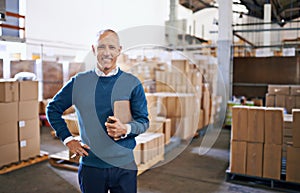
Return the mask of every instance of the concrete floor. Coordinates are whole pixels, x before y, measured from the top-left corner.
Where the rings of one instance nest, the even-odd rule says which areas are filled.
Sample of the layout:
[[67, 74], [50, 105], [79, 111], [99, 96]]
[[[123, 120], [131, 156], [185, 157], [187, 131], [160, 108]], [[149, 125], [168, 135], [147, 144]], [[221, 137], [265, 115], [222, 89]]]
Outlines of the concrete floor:
[[[230, 130], [224, 128], [215, 144], [205, 155], [201, 156], [197, 154], [203, 137], [196, 138], [187, 146], [181, 145], [175, 148], [172, 152], [181, 152], [178, 156], [167, 163], [149, 170], [138, 176], [138, 192], [141, 193], [260, 193], [267, 192], [265, 193], [277, 192], [266, 189], [262, 189], [228, 183], [225, 180], [225, 171], [228, 167], [229, 153]], [[69, 193], [80, 192], [77, 181], [77, 173], [52, 167], [47, 161], [30, 166], [0, 176], [0, 193]], [[50, 154], [62, 151], [66, 148], [58, 139], [54, 139], [50, 134], [51, 129], [44, 126], [41, 130], [41, 149], [46, 151]], [[166, 155], [166, 159], [171, 158], [174, 153], [170, 153]]]

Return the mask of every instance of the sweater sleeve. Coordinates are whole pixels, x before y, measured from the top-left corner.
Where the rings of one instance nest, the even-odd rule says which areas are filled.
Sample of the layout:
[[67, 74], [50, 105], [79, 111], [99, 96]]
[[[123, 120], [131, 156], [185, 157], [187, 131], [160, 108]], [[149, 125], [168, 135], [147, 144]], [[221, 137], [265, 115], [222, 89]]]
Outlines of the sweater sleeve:
[[144, 90], [141, 84], [137, 84], [139, 85], [135, 87], [132, 92], [130, 100], [131, 108], [131, 112], [133, 119], [134, 120], [128, 123], [131, 125], [131, 135], [136, 135], [140, 134], [144, 132], [148, 129], [149, 125], [148, 114], [146, 97], [145, 96]]
[[72, 106], [72, 92], [73, 88], [74, 78], [72, 78], [53, 98], [51, 102], [47, 105], [46, 112], [47, 119], [51, 126], [56, 132], [57, 137], [59, 137], [61, 141], [63, 141], [68, 137], [72, 136], [68, 128], [67, 127], [66, 123], [62, 117], [64, 111], [70, 107]]

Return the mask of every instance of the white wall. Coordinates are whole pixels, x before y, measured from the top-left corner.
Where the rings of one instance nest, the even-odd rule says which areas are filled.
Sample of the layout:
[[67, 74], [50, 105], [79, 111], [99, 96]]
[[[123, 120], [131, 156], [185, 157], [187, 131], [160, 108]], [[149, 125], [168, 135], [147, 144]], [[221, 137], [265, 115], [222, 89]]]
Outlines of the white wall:
[[145, 25], [164, 25], [164, 21], [168, 18], [168, 0], [132, 0], [128, 1], [120, 0], [66, 0], [32, 0], [27, 1], [26, 10], [27, 8], [26, 15], [27, 39], [30, 40], [34, 39], [54, 41], [55, 42], [65, 42], [80, 45], [84, 45], [88, 46], [93, 41], [98, 30], [106, 28], [111, 28], [117, 31], [136, 26]]

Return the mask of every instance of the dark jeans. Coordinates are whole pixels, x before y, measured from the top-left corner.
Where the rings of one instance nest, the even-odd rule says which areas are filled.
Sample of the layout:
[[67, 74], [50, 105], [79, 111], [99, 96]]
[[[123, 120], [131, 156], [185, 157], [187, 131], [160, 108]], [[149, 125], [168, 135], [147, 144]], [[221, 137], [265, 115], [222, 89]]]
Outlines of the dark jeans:
[[[107, 193], [109, 189], [111, 193], [137, 193], [137, 169], [133, 170], [120, 168], [116, 167], [108, 168], [101, 168], [91, 167], [80, 164], [78, 172], [78, 176], [80, 188], [83, 193]], [[135, 163], [131, 163], [135, 166], [129, 168], [136, 168]]]

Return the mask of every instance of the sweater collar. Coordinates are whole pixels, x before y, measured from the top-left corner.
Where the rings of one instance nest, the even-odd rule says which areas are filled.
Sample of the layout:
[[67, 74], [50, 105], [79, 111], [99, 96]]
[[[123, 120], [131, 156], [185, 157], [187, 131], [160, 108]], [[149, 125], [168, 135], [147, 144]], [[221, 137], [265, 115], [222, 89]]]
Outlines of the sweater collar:
[[97, 76], [102, 77], [110, 77], [116, 75], [119, 71], [119, 67], [117, 67], [113, 70], [107, 74], [104, 74], [104, 72], [100, 70], [96, 67], [95, 70], [95, 74], [96, 72]]

